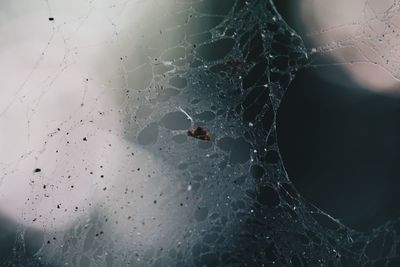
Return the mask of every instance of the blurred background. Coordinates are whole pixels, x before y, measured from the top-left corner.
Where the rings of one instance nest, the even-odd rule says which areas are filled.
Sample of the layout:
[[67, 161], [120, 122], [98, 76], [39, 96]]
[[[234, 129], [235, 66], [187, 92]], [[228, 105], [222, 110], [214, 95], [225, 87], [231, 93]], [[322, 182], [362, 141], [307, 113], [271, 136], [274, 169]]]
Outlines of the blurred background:
[[[123, 266], [128, 262], [138, 266], [177, 266], [189, 262], [202, 267], [246, 262], [291, 264], [304, 261], [313, 264], [321, 258], [338, 260], [331, 249], [353, 252], [351, 238], [357, 239], [357, 233], [348, 234], [348, 229], [332, 232], [313, 216], [327, 217], [304, 204], [291, 186], [282, 167], [281, 156], [291, 181], [306, 200], [354, 229], [368, 231], [398, 216], [400, 125], [398, 121], [400, 106], [398, 90], [397, 7], [388, 1], [307, 1], [276, 1], [276, 7], [283, 19], [302, 37], [307, 54], [296, 34], [285, 26], [268, 1], [116, 1], [74, 3], [45, 1], [16, 3], [9, 1], [3, 3], [0, 19], [4, 26], [0, 30], [4, 39], [0, 44], [3, 58], [0, 67], [7, 75], [1, 80], [0, 117], [0, 157], [2, 176], [0, 187], [1, 249], [0, 260], [35, 266], [56, 265], [63, 262], [76, 266]], [[188, 127], [199, 125], [209, 128], [215, 142], [193, 140], [185, 135]], [[283, 98], [276, 118], [279, 149], [276, 145], [275, 110], [288, 83], [289, 87]], [[326, 236], [331, 232], [338, 244], [329, 245]], [[298, 71], [291, 82], [292, 75], [305, 61], [306, 54], [309, 62]], [[323, 239], [319, 245], [312, 237]], [[346, 243], [338, 237], [347, 236]]]
[[345, 224], [358, 230], [368, 231], [400, 215], [400, 106], [398, 74], [398, 44], [400, 40], [398, 29], [399, 23], [394, 19], [400, 14], [392, 1], [309, 1], [285, 1], [275, 1], [276, 7], [287, 23], [301, 35], [311, 55], [309, 66], [297, 73], [284, 98], [278, 114], [278, 138], [281, 151], [289, 176], [299, 191], [306, 199]]

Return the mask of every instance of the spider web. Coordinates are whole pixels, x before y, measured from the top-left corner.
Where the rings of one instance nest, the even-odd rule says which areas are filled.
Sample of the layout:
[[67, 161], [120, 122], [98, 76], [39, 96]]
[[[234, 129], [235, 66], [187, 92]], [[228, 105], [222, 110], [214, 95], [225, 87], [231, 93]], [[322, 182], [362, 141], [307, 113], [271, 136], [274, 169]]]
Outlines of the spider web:
[[[40, 16], [49, 24], [45, 33], [46, 44], [38, 49], [38, 58], [17, 86], [6, 92], [0, 109], [2, 130], [10, 123], [12, 112], [20, 111], [22, 140], [15, 160], [3, 156], [1, 165], [2, 175], [1, 193], [7, 195], [7, 180], [19, 178], [29, 189], [16, 212], [8, 211], [18, 222], [11, 253], [4, 258], [3, 266], [294, 266], [352, 266], [396, 262], [398, 221], [389, 222], [367, 235], [355, 232], [304, 200], [293, 187], [284, 169], [277, 144], [276, 113], [285, 91], [297, 70], [308, 64], [308, 55], [313, 52], [305, 49], [299, 36], [285, 24], [270, 1], [129, 1], [87, 1], [71, 18], [65, 6], [48, 1], [40, 2]], [[186, 131], [195, 125], [207, 128], [213, 138], [212, 142], [198, 140], [187, 136]], [[70, 91], [80, 94], [78, 100], [70, 100]], [[86, 62], [95, 62], [95, 67], [85, 68]], [[42, 65], [52, 66], [43, 71]], [[62, 115], [52, 117], [57, 111]]]

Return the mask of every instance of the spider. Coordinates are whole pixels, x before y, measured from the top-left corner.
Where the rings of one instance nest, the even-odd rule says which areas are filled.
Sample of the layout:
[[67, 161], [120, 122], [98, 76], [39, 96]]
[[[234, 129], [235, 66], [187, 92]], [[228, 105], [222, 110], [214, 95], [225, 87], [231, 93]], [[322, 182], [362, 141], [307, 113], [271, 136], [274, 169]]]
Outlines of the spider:
[[211, 135], [210, 134], [206, 128], [203, 128], [199, 126], [195, 127], [194, 128], [193, 123], [194, 125], [192, 117], [185, 111], [180, 107], [179, 108], [187, 117], [191, 122], [192, 126], [187, 132], [187, 135], [191, 137], [206, 141], [211, 141], [212, 139]]
[[197, 127], [190, 128], [187, 132], [187, 135], [198, 139], [207, 141], [211, 141], [212, 138], [210, 134], [207, 129], [203, 128], [199, 126]]

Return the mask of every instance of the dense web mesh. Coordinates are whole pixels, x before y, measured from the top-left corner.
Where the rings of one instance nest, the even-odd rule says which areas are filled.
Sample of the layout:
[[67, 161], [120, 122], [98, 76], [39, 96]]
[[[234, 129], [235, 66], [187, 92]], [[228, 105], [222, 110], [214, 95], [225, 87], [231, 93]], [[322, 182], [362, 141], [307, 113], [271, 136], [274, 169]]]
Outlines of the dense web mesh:
[[[397, 234], [398, 222], [390, 222], [367, 234], [355, 232], [304, 200], [293, 187], [284, 169], [277, 144], [276, 127], [276, 113], [285, 91], [297, 70], [307, 65], [309, 52], [305, 49], [299, 36], [285, 24], [270, 1], [194, 1], [88, 1], [75, 19], [62, 18], [51, 1], [43, 3], [45, 11], [43, 17], [50, 26], [47, 45], [39, 51], [37, 62], [28, 72], [20, 87], [12, 89], [0, 111], [4, 119], [16, 106], [23, 109], [23, 131], [27, 140], [22, 146], [23, 153], [15, 160], [1, 159], [2, 185], [7, 184], [8, 179], [22, 176], [29, 189], [16, 212], [10, 211], [5, 214], [18, 222], [18, 227], [11, 230], [12, 251], [3, 257], [4, 266], [300, 266], [352, 266], [390, 263], [396, 265], [397, 245], [399, 241]], [[68, 103], [67, 113], [56, 119], [48, 118], [43, 122], [41, 114], [47, 115], [48, 109], [40, 110], [48, 95], [59, 93], [58, 88], [67, 82], [81, 94], [78, 101], [70, 104], [67, 92], [53, 108]], [[200, 140], [186, 135], [189, 128], [199, 126], [208, 129], [212, 140]], [[61, 55], [51, 69], [34, 78], [52, 54]], [[85, 28], [93, 23], [100, 36], [95, 42], [85, 35]], [[96, 58], [96, 72], [85, 70], [81, 63]], [[137, 21], [126, 23], [125, 16], [137, 16]], [[39, 132], [31, 130], [37, 124], [42, 126]]]

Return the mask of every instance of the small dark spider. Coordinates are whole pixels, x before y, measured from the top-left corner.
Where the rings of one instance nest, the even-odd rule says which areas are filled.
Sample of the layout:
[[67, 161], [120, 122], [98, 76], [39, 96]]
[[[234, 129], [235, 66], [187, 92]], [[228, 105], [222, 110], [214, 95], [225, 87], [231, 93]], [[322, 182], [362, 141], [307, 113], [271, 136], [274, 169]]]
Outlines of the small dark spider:
[[211, 136], [207, 129], [200, 127], [192, 127], [194, 128], [190, 128], [187, 132], [187, 135], [198, 139], [207, 141], [211, 141]]

